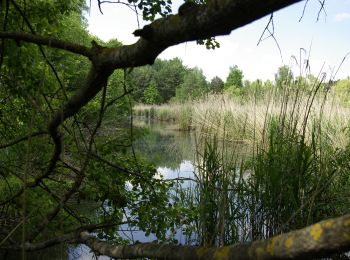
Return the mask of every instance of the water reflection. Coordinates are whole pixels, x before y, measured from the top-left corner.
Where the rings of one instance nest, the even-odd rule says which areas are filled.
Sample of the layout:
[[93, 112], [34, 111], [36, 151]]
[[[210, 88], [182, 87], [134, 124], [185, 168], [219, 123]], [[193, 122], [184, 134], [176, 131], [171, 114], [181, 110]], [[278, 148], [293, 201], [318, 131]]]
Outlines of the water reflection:
[[142, 127], [146, 130], [146, 134], [141, 138], [134, 141], [134, 147], [137, 153], [145, 157], [156, 165], [158, 169], [167, 168], [177, 172], [182, 162], [189, 162], [193, 162], [194, 158], [195, 144], [195, 134], [187, 131], [180, 131], [176, 130], [176, 125], [172, 124], [172, 123], [156, 122], [150, 120], [146, 120], [142, 118], [138, 118], [134, 124], [137, 127]]
[[[141, 138], [135, 140], [134, 145], [135, 152], [140, 155], [151, 161], [157, 166], [158, 172], [165, 179], [169, 179], [194, 178], [194, 168], [193, 164], [195, 147], [195, 138], [193, 133], [180, 131], [176, 130], [174, 125], [167, 123], [156, 123], [152, 121], [140, 118], [134, 122], [137, 127], [142, 127], [146, 128], [146, 134]], [[61, 260], [65, 259], [72, 260], [91, 260], [95, 259], [102, 260], [106, 260], [111, 258], [104, 256], [97, 256], [91, 251], [89, 247], [82, 245], [74, 246], [61, 245], [41, 251], [27, 254], [27, 259], [35, 259], [40, 260], [48, 259]], [[124, 238], [134, 242], [151, 242], [158, 239], [152, 234], [146, 237], [145, 232], [133, 228], [132, 231], [128, 225], [123, 225], [119, 234]], [[178, 243], [187, 244], [186, 238], [179, 229], [173, 237], [180, 242]], [[17, 255], [7, 255], [6, 259], [21, 259]], [[189, 185], [190, 181], [184, 181], [181, 185], [186, 188]], [[3, 256], [0, 253], [0, 258]]]
[[[153, 162], [157, 167], [158, 175], [166, 179], [171, 179], [194, 178], [194, 168], [193, 164], [195, 147], [195, 138], [193, 133], [180, 131], [176, 130], [176, 125], [166, 122], [156, 122], [142, 118], [136, 118], [133, 124], [137, 127], [145, 129], [145, 133], [142, 137], [134, 141], [134, 147], [136, 154], [140, 155]], [[158, 240], [154, 234], [145, 235], [145, 232], [141, 231], [136, 228], [132, 228], [127, 225], [122, 225], [119, 234], [124, 238], [132, 242], [152, 242]], [[78, 247], [68, 249], [68, 260], [93, 260], [91, 259], [105, 260], [111, 258], [104, 256], [95, 256], [87, 246], [83, 245], [76, 246]], [[182, 234], [181, 230], [178, 230], [174, 237], [180, 243], [184, 244], [188, 242], [186, 237]], [[182, 184], [183, 188], [189, 185], [189, 181], [184, 181]]]
[[188, 160], [184, 160], [179, 164], [178, 168], [160, 167], [158, 167], [158, 173], [165, 179], [174, 179], [179, 178], [177, 179], [186, 178], [194, 178], [194, 166], [192, 162]]
[[[179, 180], [186, 179], [180, 184], [184, 188], [191, 186], [189, 179], [195, 179], [193, 160], [194, 160], [195, 142], [195, 137], [193, 133], [186, 131], [177, 131], [175, 125], [168, 123], [156, 122], [139, 117], [135, 122], [134, 125], [145, 129], [145, 133], [142, 138], [139, 138], [134, 141], [134, 149], [137, 155], [140, 155], [156, 165], [159, 177], [170, 180]], [[144, 232], [134, 228], [131, 229], [128, 225], [122, 225], [120, 235], [132, 242], [152, 242], [157, 240], [157, 238], [153, 233], [146, 236]], [[183, 235], [181, 230], [178, 230], [173, 236], [175, 240], [182, 244], [186, 244], [188, 238]]]

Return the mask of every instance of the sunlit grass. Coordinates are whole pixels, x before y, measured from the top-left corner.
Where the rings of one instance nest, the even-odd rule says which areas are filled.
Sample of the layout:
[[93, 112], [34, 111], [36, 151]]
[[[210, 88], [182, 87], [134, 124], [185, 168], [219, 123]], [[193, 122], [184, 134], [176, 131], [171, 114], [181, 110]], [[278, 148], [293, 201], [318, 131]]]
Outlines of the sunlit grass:
[[[262, 139], [267, 119], [280, 115], [282, 110], [285, 115], [293, 113], [295, 128], [301, 132], [305, 126], [305, 136], [309, 141], [312, 127], [310, 122], [319, 120], [324, 132], [335, 146], [343, 147], [346, 143], [348, 137], [350, 122], [350, 108], [340, 105], [335, 98], [330, 95], [318, 94], [315, 97], [310, 107], [310, 94], [304, 91], [289, 90], [288, 92], [280, 93], [276, 93], [272, 92], [263, 98], [251, 98], [243, 100], [239, 98], [234, 98], [223, 95], [212, 95], [203, 100], [190, 102], [185, 104], [167, 104], [159, 106], [151, 105], [136, 105], [134, 109], [134, 114], [151, 117], [157, 120], [168, 121], [173, 121], [177, 123], [180, 130], [199, 129], [202, 131], [214, 131], [220, 136], [224, 136], [232, 141], [252, 143]], [[307, 124], [304, 125], [302, 116], [308, 114]]]

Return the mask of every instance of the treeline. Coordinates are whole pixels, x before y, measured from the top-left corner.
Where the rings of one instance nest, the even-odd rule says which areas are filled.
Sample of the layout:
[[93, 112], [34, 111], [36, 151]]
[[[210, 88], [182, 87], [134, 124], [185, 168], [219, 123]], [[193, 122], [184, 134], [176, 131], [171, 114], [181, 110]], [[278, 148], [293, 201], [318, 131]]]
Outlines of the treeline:
[[316, 87], [320, 87], [327, 91], [331, 89], [334, 94], [344, 103], [350, 105], [350, 78], [339, 80], [335, 82], [327, 82], [323, 75], [315, 76], [308, 72], [303, 76], [295, 76], [290, 68], [285, 65], [278, 68], [274, 80], [268, 80], [264, 81], [259, 79], [253, 81], [245, 80], [243, 71], [236, 65], [230, 67], [229, 73], [225, 81], [217, 76], [208, 81], [200, 68], [197, 67], [191, 68], [186, 67], [178, 57], [170, 60], [165, 60], [157, 59], [154, 65], [134, 69], [128, 77], [128, 82], [133, 90], [132, 96], [137, 103], [154, 104], [160, 104], [170, 102], [168, 101], [182, 102], [201, 99], [209, 94], [219, 94], [224, 93], [232, 97], [263, 96], [272, 89], [279, 89], [281, 90], [287, 86], [294, 88], [303, 88], [307, 87], [311, 90]]
[[172, 99], [183, 100], [199, 98], [210, 92], [218, 92], [222, 91], [224, 83], [220, 78], [216, 77], [209, 83], [204, 75], [202, 70], [196, 67], [194, 68], [187, 68], [178, 57], [170, 60], [163, 60], [157, 59], [155, 63], [151, 66], [146, 66], [134, 69], [128, 77], [128, 81], [133, 91], [132, 95], [135, 101], [140, 103], [155, 104], [166, 103]]

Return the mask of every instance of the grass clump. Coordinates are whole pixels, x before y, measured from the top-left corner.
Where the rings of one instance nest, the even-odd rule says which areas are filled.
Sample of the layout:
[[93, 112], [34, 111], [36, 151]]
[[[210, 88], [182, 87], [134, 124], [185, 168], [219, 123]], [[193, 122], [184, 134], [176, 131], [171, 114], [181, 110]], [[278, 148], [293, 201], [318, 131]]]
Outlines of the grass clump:
[[139, 104], [134, 107], [134, 115], [160, 121], [169, 122], [176, 122], [178, 130], [186, 131], [194, 128], [193, 119], [193, 109], [192, 105], [188, 104], [177, 104], [165, 104], [160, 106], [158, 105], [151, 105]]

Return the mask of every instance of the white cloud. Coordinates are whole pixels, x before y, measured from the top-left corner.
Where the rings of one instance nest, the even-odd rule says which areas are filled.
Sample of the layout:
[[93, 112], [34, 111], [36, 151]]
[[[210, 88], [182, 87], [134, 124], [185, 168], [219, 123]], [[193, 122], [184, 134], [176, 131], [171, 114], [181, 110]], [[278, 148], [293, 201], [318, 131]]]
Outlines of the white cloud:
[[340, 13], [336, 14], [334, 20], [338, 22], [344, 21], [345, 20], [350, 19], [350, 13], [342, 12], [344, 13]]

